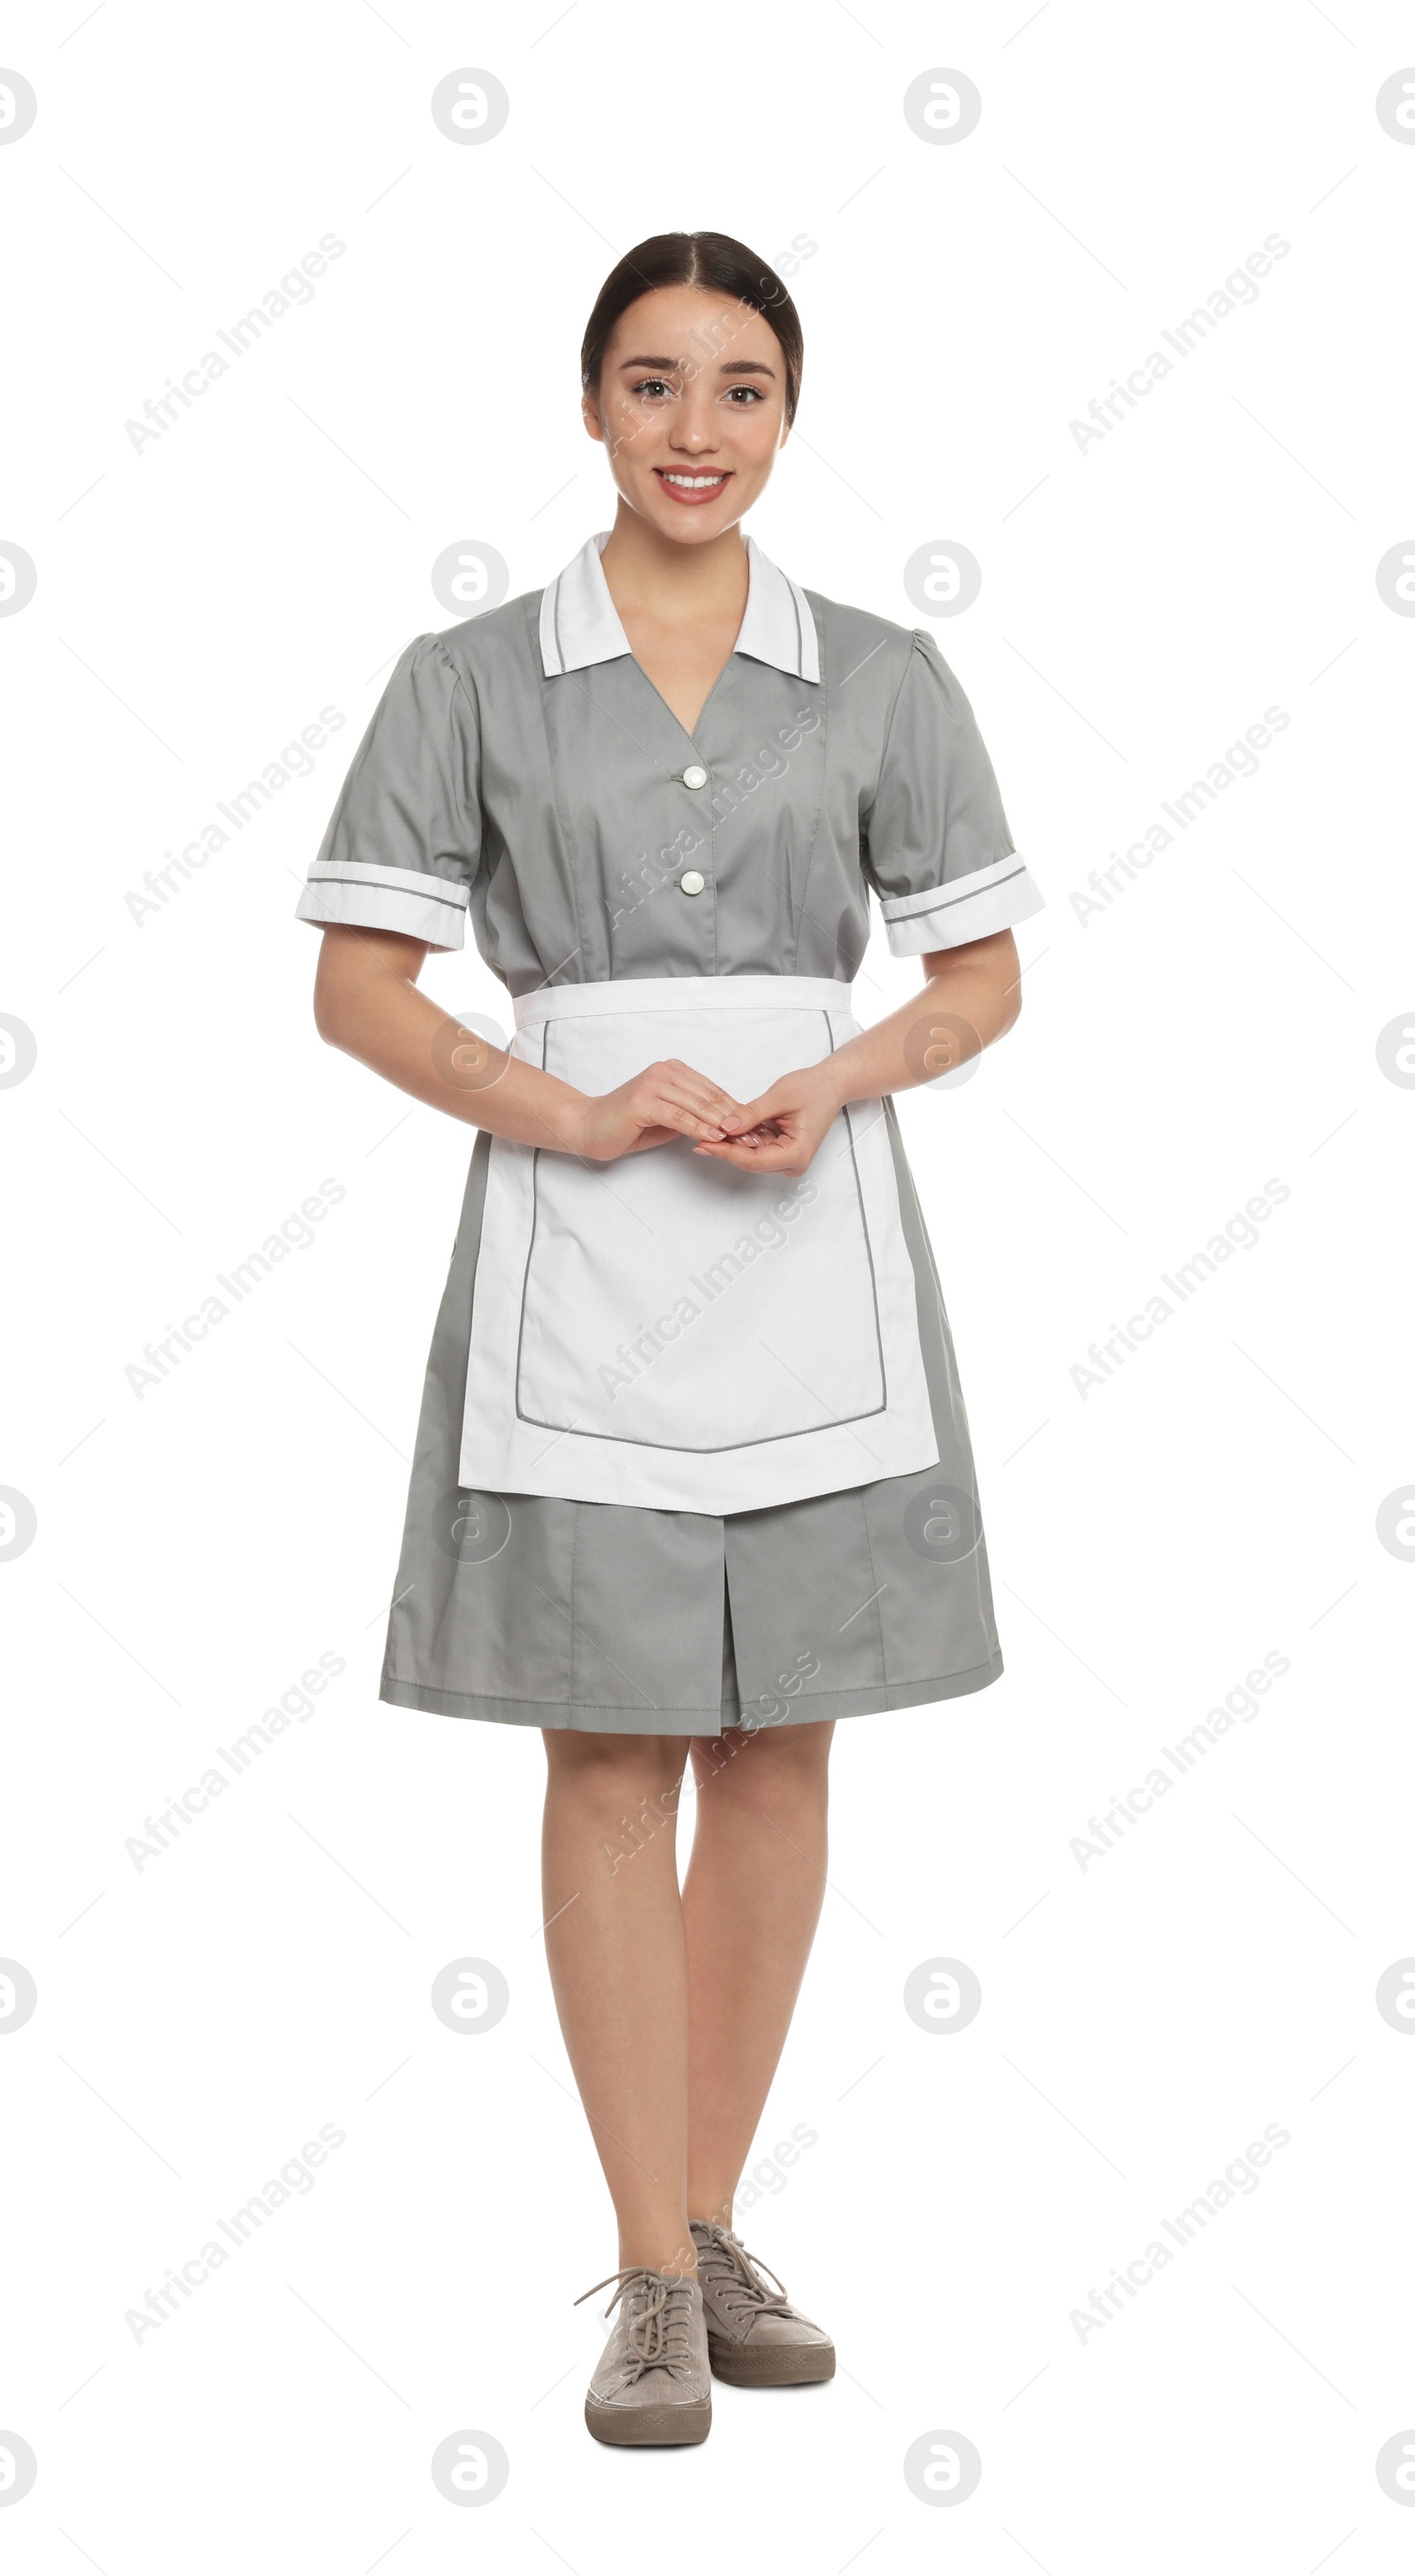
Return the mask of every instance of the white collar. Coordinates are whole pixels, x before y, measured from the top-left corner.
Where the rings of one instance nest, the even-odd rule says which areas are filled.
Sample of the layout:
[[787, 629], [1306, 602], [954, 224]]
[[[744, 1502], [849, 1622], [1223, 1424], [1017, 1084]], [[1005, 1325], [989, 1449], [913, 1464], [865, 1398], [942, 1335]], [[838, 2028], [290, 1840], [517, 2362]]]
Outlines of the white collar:
[[[599, 559], [610, 532], [594, 535], [542, 594], [538, 639], [545, 674], [552, 677], [631, 654], [631, 649], [611, 597]], [[749, 577], [748, 601], [734, 650], [815, 685], [821, 680], [815, 623], [803, 591], [766, 557], [750, 535], [746, 537]]]

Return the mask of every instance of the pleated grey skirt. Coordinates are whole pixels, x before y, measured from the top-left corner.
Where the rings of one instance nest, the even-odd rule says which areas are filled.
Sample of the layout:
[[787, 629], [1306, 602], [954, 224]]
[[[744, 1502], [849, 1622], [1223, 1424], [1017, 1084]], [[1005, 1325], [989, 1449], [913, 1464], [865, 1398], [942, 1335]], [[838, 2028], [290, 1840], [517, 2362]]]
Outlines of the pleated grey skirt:
[[440, 1714], [550, 1729], [714, 1737], [726, 1727], [821, 1721], [931, 1703], [985, 1688], [1002, 1670], [967, 1420], [942, 1295], [892, 1103], [884, 1105], [916, 1291], [921, 1342], [939, 1451], [936, 1467], [792, 1503], [723, 1517], [531, 1496], [475, 1494], [457, 1485], [471, 1315], [491, 1138], [478, 1138], [429, 1359], [380, 1691], [384, 1702]]

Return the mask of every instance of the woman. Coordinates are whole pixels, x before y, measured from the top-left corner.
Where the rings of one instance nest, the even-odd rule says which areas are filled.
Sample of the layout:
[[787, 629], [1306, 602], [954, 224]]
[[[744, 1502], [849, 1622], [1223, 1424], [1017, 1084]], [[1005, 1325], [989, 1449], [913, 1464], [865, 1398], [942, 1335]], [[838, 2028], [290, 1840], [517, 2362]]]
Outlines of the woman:
[[[968, 704], [928, 637], [802, 591], [740, 532], [786, 440], [800, 388], [801, 325], [781, 281], [740, 243], [706, 232], [644, 242], [605, 281], [582, 346], [583, 414], [618, 487], [617, 517], [547, 588], [407, 648], [362, 743], [298, 910], [325, 928], [314, 1005], [320, 1033], [408, 1092], [481, 1130], [431, 1353], [381, 1693], [392, 1705], [543, 1728], [548, 1770], [543, 1849], [546, 1945], [562, 2030], [619, 2221], [618, 2315], [585, 2404], [590, 2432], [610, 2443], [698, 2442], [710, 2428], [710, 2373], [750, 2386], [829, 2378], [835, 2352], [732, 2232], [733, 2198], [788, 2028], [825, 1886], [827, 1757], [834, 1722], [979, 1690], [1001, 1672], [967, 1426], [938, 1285], [889, 1097], [1002, 1036], [1019, 1009], [1013, 924], [1039, 909]], [[426, 949], [460, 946], [469, 911], [480, 951], [513, 996], [517, 1034], [508, 1053], [470, 1033], [416, 990]], [[923, 959], [924, 993], [864, 1033], [849, 1013], [874, 890], [894, 953]], [[687, 1761], [698, 1805], [681, 1896], [673, 1825]]]

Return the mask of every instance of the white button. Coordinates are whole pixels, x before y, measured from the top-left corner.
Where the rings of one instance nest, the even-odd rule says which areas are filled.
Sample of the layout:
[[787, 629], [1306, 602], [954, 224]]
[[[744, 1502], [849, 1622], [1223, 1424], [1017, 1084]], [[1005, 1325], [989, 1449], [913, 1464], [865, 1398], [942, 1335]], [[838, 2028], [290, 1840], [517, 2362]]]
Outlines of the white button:
[[708, 778], [708, 773], [705, 767], [695, 763], [685, 767], [682, 776], [684, 785], [690, 789], [697, 790], [705, 786]]
[[687, 870], [678, 882], [680, 889], [685, 895], [696, 896], [704, 890], [706, 880], [703, 874], [696, 870]]

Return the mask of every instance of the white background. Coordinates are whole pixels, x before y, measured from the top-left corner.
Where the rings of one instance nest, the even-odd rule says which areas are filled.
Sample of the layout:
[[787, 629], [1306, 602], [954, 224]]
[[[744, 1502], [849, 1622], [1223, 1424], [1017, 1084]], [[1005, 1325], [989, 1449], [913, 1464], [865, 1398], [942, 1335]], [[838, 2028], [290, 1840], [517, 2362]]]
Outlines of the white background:
[[[1415, 2048], [1375, 2010], [1376, 1977], [1415, 1949], [1401, 1622], [1415, 1577], [1375, 1525], [1413, 1463], [1404, 1374], [1411, 1256], [1397, 1234], [1415, 1100], [1377, 1065], [1377, 1035], [1412, 1006], [1405, 809], [1394, 776], [1415, 628], [1377, 596], [1375, 565], [1410, 534], [1409, 385], [1400, 381], [1415, 155], [1379, 127], [1375, 91], [1415, 50], [1394, 6], [759, 8], [246, 6], [73, 5], [8, 11], [0, 51], [39, 96], [33, 130], [1, 153], [9, 381], [3, 538], [38, 566], [34, 600], [1, 624], [14, 913], [0, 1004], [36, 1035], [37, 1068], [6, 1093], [10, 1393], [0, 1479], [32, 1500], [38, 1536], [0, 1568], [12, 1645], [0, 1948], [37, 1980], [37, 2011], [1, 2048], [9, 2155], [0, 2423], [31, 2445], [39, 2476], [0, 2526], [15, 2569], [515, 2569], [644, 2565], [989, 2570], [1408, 2568], [1415, 2522], [1376, 2482], [1377, 2449], [1415, 2421], [1407, 2225]], [[971, 1084], [901, 1106], [958, 1337], [1008, 1669], [982, 1696], [839, 1727], [831, 1898], [757, 2152], [814, 2128], [742, 2227], [841, 2351], [829, 2390], [718, 2392], [703, 2450], [617, 2455], [590, 2442], [579, 2409], [602, 2328], [570, 2299], [614, 2263], [612, 2221], [556, 2029], [536, 1925], [541, 1748], [530, 1735], [386, 1709], [375, 1691], [425, 1352], [455, 1225], [468, 1138], [317, 1042], [296, 889], [393, 655], [443, 623], [429, 567], [460, 539], [495, 547], [517, 592], [539, 586], [611, 512], [604, 461], [579, 428], [576, 349], [601, 276], [636, 239], [672, 224], [722, 227], [776, 259], [798, 235], [807, 360], [801, 423], [753, 529], [800, 582], [914, 625], [901, 570], [922, 544], [961, 542], [983, 566], [977, 603], [933, 629], [973, 700], [1047, 911], [1023, 928], [1024, 1016]], [[347, 245], [312, 297], [140, 453], [123, 426], [328, 232]], [[346, 1192], [316, 1235], [141, 1398], [124, 1372], [326, 1177]], [[346, 728], [255, 821], [139, 927], [124, 899], [328, 705]], [[1169, 852], [1083, 924], [1069, 898], [1273, 705], [1289, 725]], [[327, 1652], [345, 1672], [173, 1846], [137, 1869], [124, 1844]], [[124, 2318], [327, 2122], [345, 2142], [259, 2234], [140, 2343]], [[1069, 426], [1274, 232], [1289, 255], [1149, 397], [1082, 453]], [[1271, 1652], [1291, 1669], [1106, 1856], [1081, 1867], [1071, 1841]], [[1290, 1196], [1146, 1344], [1083, 1395], [1069, 1372], [1273, 1178]], [[1290, 2142], [1123, 2311], [1082, 2339], [1071, 2317], [1272, 2123]], [[496, 2030], [456, 2037], [429, 2009], [435, 1972], [466, 1954], [502, 1967], [512, 2004]], [[503, 2495], [462, 2511], [430, 2479], [433, 2446], [463, 2427], [494, 2434], [512, 2463]], [[904, 2482], [907, 2445], [942, 2427], [977, 2445], [982, 2483], [944, 2518]], [[984, 2006], [967, 2031], [921, 2031], [902, 2008], [907, 1974], [940, 1955], [976, 1970]], [[469, 64], [506, 84], [506, 130], [463, 148], [432, 123], [433, 84]], [[977, 132], [940, 148], [905, 124], [905, 86], [941, 64], [979, 85]], [[431, 992], [506, 1020], [502, 991], [473, 956], [431, 961]], [[876, 938], [857, 997], [873, 1017], [916, 979]]]

